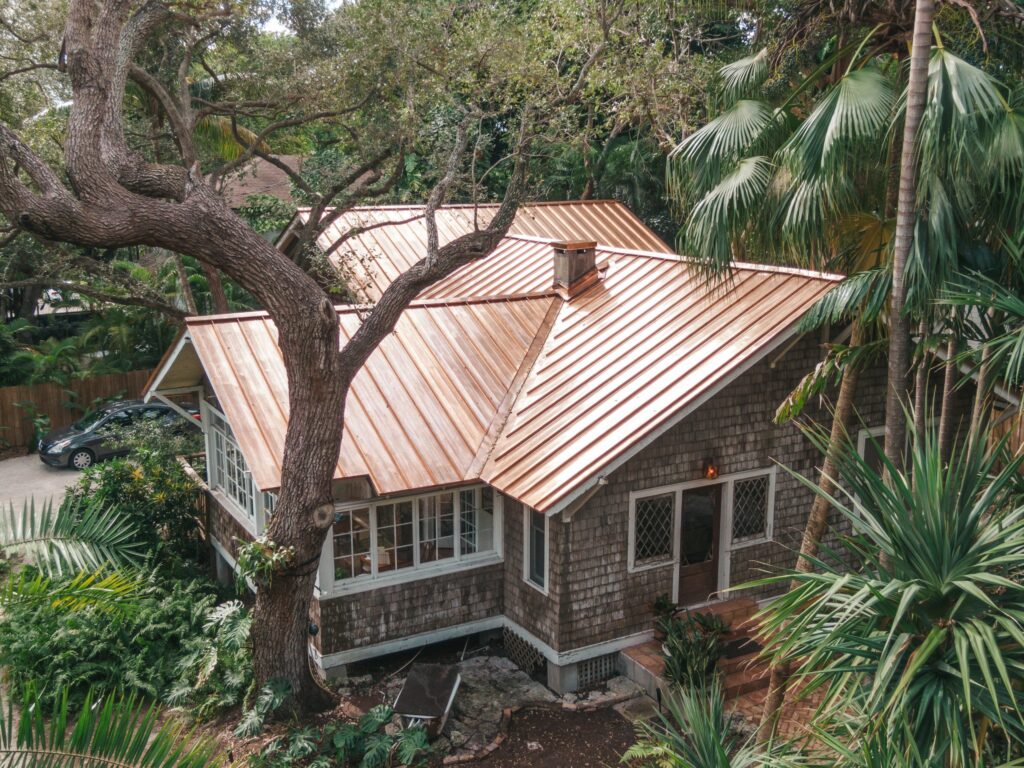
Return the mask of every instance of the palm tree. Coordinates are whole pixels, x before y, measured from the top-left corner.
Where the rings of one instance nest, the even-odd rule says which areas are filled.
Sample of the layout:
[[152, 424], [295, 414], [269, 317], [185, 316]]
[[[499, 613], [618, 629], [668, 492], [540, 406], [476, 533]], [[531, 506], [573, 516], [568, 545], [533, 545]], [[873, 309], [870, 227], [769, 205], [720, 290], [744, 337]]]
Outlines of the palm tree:
[[[854, 533], [842, 543], [835, 557], [815, 558], [813, 572], [791, 571], [761, 580], [762, 585], [797, 585], [773, 603], [762, 617], [770, 655], [776, 663], [793, 664], [806, 683], [804, 693], [822, 692], [822, 711], [847, 718], [852, 711], [865, 715], [856, 739], [879, 739], [896, 746], [905, 764], [961, 766], [978, 764], [988, 735], [996, 728], [1012, 743], [1024, 741], [1024, 720], [1016, 692], [1024, 680], [1024, 582], [1020, 579], [1024, 553], [1024, 503], [1019, 472], [1024, 456], [1007, 459], [1004, 442], [990, 449], [981, 439], [963, 442], [951, 462], [943, 463], [935, 430], [918, 433], [912, 426], [907, 470], [885, 458], [886, 481], [851, 448], [840, 453], [836, 463], [842, 491], [827, 495], [827, 502], [848, 521]], [[829, 438], [812, 429], [808, 435], [824, 451]], [[800, 477], [804, 484], [823, 495], [814, 482]]]
[[[853, 339], [873, 344], [878, 339], [861, 320], [882, 315], [893, 279], [887, 257], [892, 241], [889, 158], [892, 127], [900, 122], [902, 100], [897, 99], [899, 70], [890, 60], [862, 54], [875, 32], [839, 51], [775, 106], [757, 95], [769, 73], [763, 52], [722, 69], [723, 93], [733, 101], [720, 115], [682, 142], [669, 160], [668, 189], [678, 209], [687, 212], [678, 247], [715, 275], [725, 272], [732, 259], [741, 256], [794, 262], [801, 266], [854, 272], [848, 280], [823, 300], [820, 316], [853, 323]], [[934, 297], [959, 267], [960, 252], [971, 244], [988, 242], [998, 247], [1012, 228], [1024, 199], [1021, 161], [1024, 129], [1020, 111], [1003, 96], [1001, 86], [980, 70], [940, 46], [931, 56], [928, 108], [920, 121], [922, 160], [917, 187], [921, 205], [929, 214], [915, 217], [916, 245], [901, 276], [906, 310], [912, 310], [928, 329], [935, 324]], [[809, 388], [819, 392], [842, 377], [831, 433], [837, 438], [826, 457], [827, 469], [849, 424], [856, 381], [850, 366], [876, 358], [853, 346], [830, 358], [785, 404], [779, 415], [797, 415]], [[810, 512], [798, 563], [815, 555], [825, 527], [825, 509], [820, 502]], [[774, 670], [762, 735], [768, 736], [785, 693], [784, 670]], [[815, 95], [823, 74], [838, 61], [848, 61], [844, 75]], [[827, 471], [819, 479], [823, 491], [831, 490]], [[955, 370], [950, 367], [947, 391], [951, 394]]]
[[19, 513], [12, 504], [0, 512], [0, 554], [21, 556], [33, 565], [33, 570], [20, 569], [11, 574], [0, 588], [0, 606], [17, 602], [48, 602], [57, 607], [76, 608], [93, 605], [110, 610], [120, 610], [131, 605], [138, 591], [139, 580], [131, 574], [130, 568], [142, 560], [143, 554], [138, 542], [135, 526], [113, 507], [100, 507], [70, 496], [68, 502], [55, 509], [50, 500], [37, 509], [34, 500], [26, 502]]
[[159, 709], [139, 702], [134, 696], [112, 696], [97, 700], [88, 695], [79, 712], [73, 716], [69, 709], [67, 691], [57, 698], [52, 712], [45, 712], [36, 691], [28, 690], [18, 706], [0, 699], [0, 765], [4, 768], [37, 768], [67, 766], [87, 766], [91, 768], [212, 768], [223, 763], [214, 744], [210, 740], [193, 738], [176, 719], [162, 720]]

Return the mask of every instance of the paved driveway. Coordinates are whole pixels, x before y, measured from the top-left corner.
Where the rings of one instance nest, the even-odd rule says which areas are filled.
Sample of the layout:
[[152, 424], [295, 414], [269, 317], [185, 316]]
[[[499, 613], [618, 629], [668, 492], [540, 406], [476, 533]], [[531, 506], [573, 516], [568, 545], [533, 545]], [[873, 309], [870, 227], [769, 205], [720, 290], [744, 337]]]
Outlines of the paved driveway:
[[24, 500], [34, 497], [37, 505], [51, 497], [56, 505], [63, 499], [66, 487], [74, 483], [80, 475], [77, 471], [61, 468], [53, 468], [42, 463], [36, 454], [0, 461], [0, 505], [6, 507], [13, 501], [16, 509], [20, 509]]

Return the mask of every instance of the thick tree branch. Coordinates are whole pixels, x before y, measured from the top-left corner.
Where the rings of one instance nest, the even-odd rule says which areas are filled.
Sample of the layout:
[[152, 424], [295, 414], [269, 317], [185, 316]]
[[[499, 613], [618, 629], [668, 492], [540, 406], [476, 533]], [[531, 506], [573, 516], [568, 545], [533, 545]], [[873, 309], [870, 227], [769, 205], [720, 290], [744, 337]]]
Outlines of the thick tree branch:
[[142, 68], [133, 64], [130, 68], [129, 73], [132, 79], [157, 100], [171, 125], [172, 133], [181, 154], [183, 163], [186, 167], [190, 167], [197, 159], [192, 136], [194, 126], [188, 124], [183, 115], [179, 105], [158, 79]]

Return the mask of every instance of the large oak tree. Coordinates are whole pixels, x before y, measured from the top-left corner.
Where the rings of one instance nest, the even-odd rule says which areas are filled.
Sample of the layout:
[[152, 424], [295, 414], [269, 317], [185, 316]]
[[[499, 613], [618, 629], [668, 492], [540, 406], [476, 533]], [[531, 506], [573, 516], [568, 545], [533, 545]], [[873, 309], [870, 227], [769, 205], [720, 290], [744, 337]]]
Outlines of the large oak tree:
[[[341, 443], [347, 390], [357, 372], [422, 288], [493, 249], [510, 225], [525, 186], [529, 144], [544, 126], [556, 125], [560, 109], [576, 100], [594, 64], [601, 58], [622, 4], [579, 4], [591, 22], [587, 38], [559, 42], [556, 29], [509, 25], [511, 10], [483, 4], [366, 2], [342, 8], [336, 18], [307, 18], [310, 8], [294, 8], [292, 23], [306, 32], [303, 48], [328, 50], [315, 67], [292, 67], [308, 88], [298, 94], [249, 95], [240, 84], [262, 84], [261, 66], [289, 71], [289, 61], [253, 61], [251, 72], [217, 73], [217, 59], [230, 44], [235, 11], [219, 5], [179, 5], [158, 0], [70, 0], [59, 60], [51, 63], [69, 90], [70, 102], [59, 158], [43, 157], [10, 126], [0, 123], [0, 209], [10, 228], [42, 241], [103, 249], [144, 246], [192, 256], [213, 276], [222, 272], [254, 296], [275, 321], [289, 385], [290, 416], [284, 447], [281, 488], [267, 536], [291, 556], [258, 592], [252, 634], [256, 681], [285, 678], [294, 690], [293, 705], [310, 708], [326, 703], [326, 693], [308, 669], [309, 604], [322, 545], [333, 518], [331, 482]], [[316, 121], [344, 136], [341, 161], [315, 182], [293, 178], [313, 209], [313, 225], [302, 232], [304, 245], [311, 245], [325, 218], [387, 188], [402, 169], [404, 153], [428, 118], [442, 159], [432, 177], [425, 217], [430, 244], [420, 260], [389, 287], [348, 342], [340, 346], [337, 316], [331, 299], [307, 271], [260, 236], [216, 192], [217, 177], [257, 154], [274, 163], [267, 144], [275, 134]], [[505, 150], [499, 164], [505, 181], [501, 205], [488, 225], [441, 246], [433, 216], [453, 190], [473, 183], [475, 149], [487, 134], [500, 134]], [[211, 174], [202, 165], [196, 139], [213, 121], [246, 149]], [[169, 127], [169, 144], [139, 142], [137, 114], [127, 104], [141, 96], [148, 100], [156, 128]], [[197, 70], [207, 72], [211, 83], [238, 95], [214, 99], [195, 88]]]

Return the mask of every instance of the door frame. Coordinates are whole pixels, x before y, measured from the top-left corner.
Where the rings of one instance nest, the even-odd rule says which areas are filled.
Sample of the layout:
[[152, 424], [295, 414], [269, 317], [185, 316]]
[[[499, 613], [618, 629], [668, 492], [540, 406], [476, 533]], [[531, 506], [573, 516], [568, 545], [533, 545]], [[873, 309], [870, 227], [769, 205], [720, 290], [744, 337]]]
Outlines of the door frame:
[[[731, 570], [731, 555], [734, 550], [772, 539], [773, 533], [775, 483], [778, 466], [773, 466], [722, 475], [714, 479], [701, 479], [648, 488], [629, 493], [630, 519], [628, 531], [628, 571], [633, 572], [668, 566], [668, 562], [644, 566], [634, 566], [632, 559], [634, 547], [635, 525], [635, 503], [637, 498], [652, 495], [674, 493], [674, 504], [672, 567], [672, 601], [678, 604], [681, 551], [682, 491], [713, 485], [722, 485], [718, 537], [719, 545], [716, 593], [721, 593], [730, 586]], [[734, 548], [732, 538], [733, 500], [733, 481], [764, 475], [770, 476], [767, 536], [763, 539], [754, 541], [743, 541], [741, 546]]]

